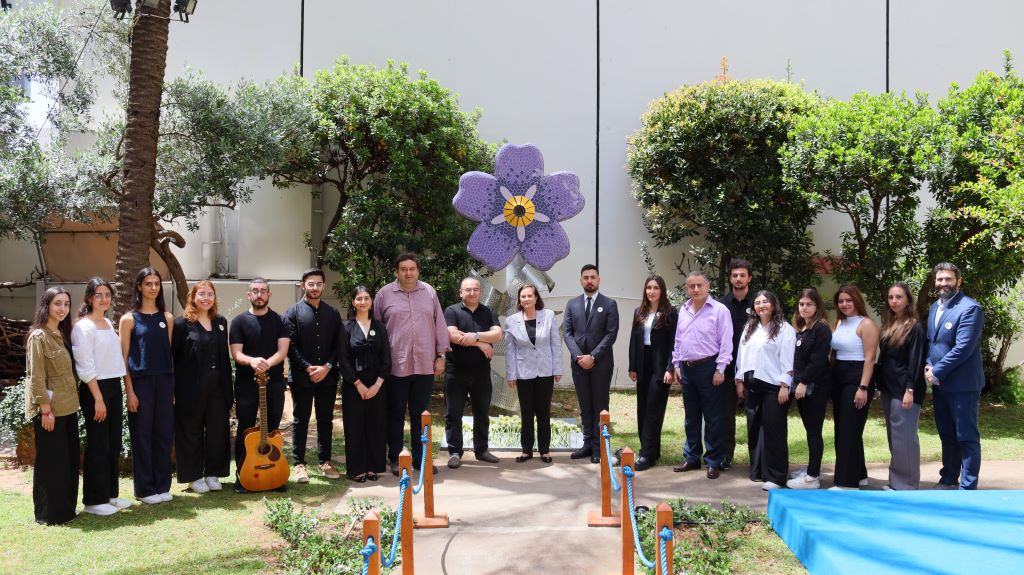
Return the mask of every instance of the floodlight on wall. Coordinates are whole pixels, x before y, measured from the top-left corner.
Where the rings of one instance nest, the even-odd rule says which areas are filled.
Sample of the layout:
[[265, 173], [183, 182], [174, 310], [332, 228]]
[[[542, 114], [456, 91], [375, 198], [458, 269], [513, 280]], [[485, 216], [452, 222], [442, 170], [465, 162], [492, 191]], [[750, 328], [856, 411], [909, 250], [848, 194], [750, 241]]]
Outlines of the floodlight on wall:
[[173, 6], [174, 11], [178, 13], [179, 19], [185, 22], [189, 22], [189, 16], [193, 14], [198, 0], [175, 0], [174, 7]]
[[119, 19], [124, 19], [128, 13], [132, 11], [132, 0], [110, 0], [111, 9], [115, 12], [115, 18]]

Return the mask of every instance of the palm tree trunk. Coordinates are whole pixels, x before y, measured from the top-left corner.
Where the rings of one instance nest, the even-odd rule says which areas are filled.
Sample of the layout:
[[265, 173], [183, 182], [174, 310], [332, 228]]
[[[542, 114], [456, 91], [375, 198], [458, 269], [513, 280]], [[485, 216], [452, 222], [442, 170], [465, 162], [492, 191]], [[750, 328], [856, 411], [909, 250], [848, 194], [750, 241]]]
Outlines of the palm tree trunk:
[[123, 191], [119, 207], [119, 233], [115, 269], [115, 284], [118, 290], [114, 313], [119, 314], [125, 312], [131, 300], [135, 274], [150, 263], [150, 251], [154, 230], [153, 203], [160, 110], [168, 43], [170, 0], [161, 0], [159, 7], [149, 12], [152, 16], [147, 16], [144, 8], [139, 8], [131, 35], [131, 51], [125, 141]]

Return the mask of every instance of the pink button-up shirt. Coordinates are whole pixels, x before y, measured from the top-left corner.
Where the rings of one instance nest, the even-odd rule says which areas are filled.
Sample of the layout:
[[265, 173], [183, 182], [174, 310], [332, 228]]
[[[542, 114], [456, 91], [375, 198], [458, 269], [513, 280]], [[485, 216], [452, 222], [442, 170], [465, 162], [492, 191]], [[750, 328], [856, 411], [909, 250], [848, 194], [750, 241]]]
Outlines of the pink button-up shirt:
[[697, 313], [693, 313], [692, 300], [688, 300], [680, 309], [672, 357], [673, 365], [678, 367], [682, 361], [693, 361], [717, 355], [715, 362], [718, 370], [723, 372], [731, 361], [733, 349], [732, 341], [733, 331], [731, 315], [727, 307], [709, 296], [705, 303]]
[[434, 362], [438, 354], [449, 350], [449, 336], [442, 309], [435, 290], [428, 284], [418, 281], [413, 291], [403, 291], [396, 280], [380, 289], [373, 304], [375, 318], [385, 323], [389, 337], [392, 361], [391, 374], [397, 377], [434, 374]]

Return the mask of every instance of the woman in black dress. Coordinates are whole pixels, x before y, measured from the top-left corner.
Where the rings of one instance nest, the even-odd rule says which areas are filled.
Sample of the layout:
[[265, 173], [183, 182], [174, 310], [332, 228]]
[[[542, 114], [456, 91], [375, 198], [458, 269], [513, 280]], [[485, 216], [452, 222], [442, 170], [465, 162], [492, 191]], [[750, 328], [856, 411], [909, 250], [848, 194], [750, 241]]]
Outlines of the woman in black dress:
[[388, 335], [384, 323], [371, 318], [372, 296], [368, 288], [361, 285], [354, 288], [350, 294], [349, 319], [343, 323], [339, 341], [342, 378], [342, 406], [344, 425], [347, 476], [357, 482], [376, 481], [385, 470], [386, 456], [386, 408], [383, 386], [385, 378], [390, 374], [391, 360]]

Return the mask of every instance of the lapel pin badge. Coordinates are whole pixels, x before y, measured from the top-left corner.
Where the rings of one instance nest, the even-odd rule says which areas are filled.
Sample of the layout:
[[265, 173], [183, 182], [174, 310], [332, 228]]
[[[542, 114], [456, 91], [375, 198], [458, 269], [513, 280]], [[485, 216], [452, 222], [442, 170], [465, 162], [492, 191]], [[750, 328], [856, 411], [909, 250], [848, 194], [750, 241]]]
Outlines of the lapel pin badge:
[[947, 330], [952, 329], [953, 325], [952, 322], [946, 322], [944, 326]]

